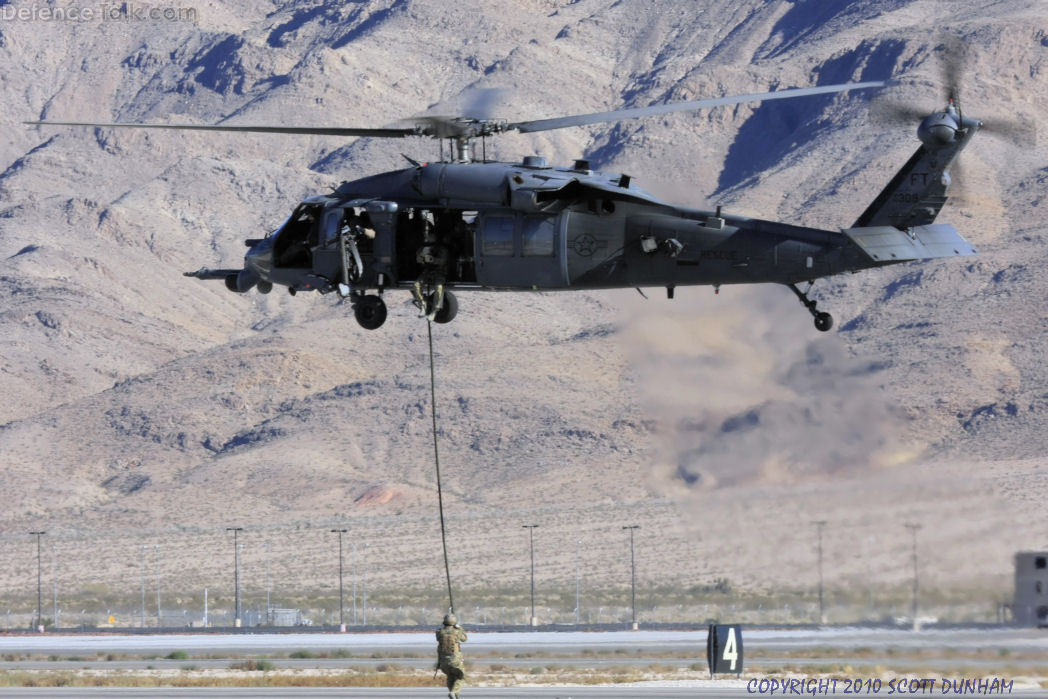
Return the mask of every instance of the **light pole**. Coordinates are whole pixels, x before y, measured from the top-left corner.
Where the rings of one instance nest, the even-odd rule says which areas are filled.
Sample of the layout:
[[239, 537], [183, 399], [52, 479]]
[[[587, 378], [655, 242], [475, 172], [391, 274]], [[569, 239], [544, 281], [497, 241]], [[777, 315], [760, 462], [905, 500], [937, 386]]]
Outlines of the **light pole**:
[[52, 622], [53, 628], [58, 628], [57, 588], [56, 565], [56, 545], [52, 542], [51, 549], [52, 575], [53, 591], [53, 613]]
[[365, 627], [367, 623], [367, 551], [370, 545], [366, 542], [363, 547], [363, 558], [362, 599], [362, 622]]
[[339, 572], [339, 617], [340, 631], [345, 633], [346, 627], [344, 620], [344, 606], [343, 583], [343, 556], [342, 535], [349, 530], [342, 528], [340, 529], [332, 529], [331, 532], [338, 534]]
[[141, 548], [140, 565], [141, 601], [140, 623], [142, 628], [145, 628], [146, 605], [145, 562], [147, 546], [143, 544]]
[[241, 609], [240, 592], [239, 569], [239, 557], [238, 534], [244, 529], [241, 527], [227, 527], [226, 531], [234, 531], [234, 565], [235, 587], [235, 609], [234, 626], [238, 628], [241, 626]]
[[42, 618], [42, 583], [41, 560], [41, 538], [47, 532], [43, 531], [33, 531], [29, 534], [37, 537], [38, 580], [37, 623], [37, 630], [42, 633], [44, 630], [44, 626]]
[[533, 539], [534, 529], [538, 527], [538, 524], [522, 525], [521, 527], [529, 530], [530, 564], [530, 587], [531, 609], [530, 624], [533, 628], [538, 626], [538, 621], [535, 612], [535, 574], [534, 551], [534, 543]]
[[634, 534], [635, 530], [640, 528], [639, 525], [629, 525], [622, 528], [625, 530], [629, 530], [630, 534], [631, 566], [631, 586], [632, 608], [632, 629], [637, 631], [638, 627], [636, 612], [635, 568], [634, 541]]
[[911, 531], [912, 537], [913, 580], [913, 596], [912, 607], [913, 629], [915, 631], [919, 630], [918, 617], [918, 593], [919, 589], [918, 568], [917, 543], [917, 531], [922, 528], [922, 525], [914, 523], [906, 523], [904, 526]]
[[580, 622], [580, 554], [581, 540], [577, 540], [576, 545], [576, 594], [575, 617], [575, 623], [577, 627]]
[[270, 595], [271, 591], [270, 564], [270, 544], [267, 540], [265, 544], [266, 562], [266, 620], [267, 626], [272, 626], [271, 599]]
[[154, 546], [156, 577], [156, 594], [157, 616], [157, 629], [161, 628], [161, 586], [159, 559], [159, 546], [155, 544]]
[[351, 575], [352, 581], [352, 598], [353, 620], [353, 624], [357, 625], [358, 616], [357, 611], [357, 563], [358, 555], [356, 543], [354, 540], [352, 543], [352, 571]]
[[823, 568], [823, 529], [826, 524], [825, 520], [811, 522], [817, 530], [818, 577], [819, 623], [826, 624], [826, 618], [824, 610], [824, 591]]

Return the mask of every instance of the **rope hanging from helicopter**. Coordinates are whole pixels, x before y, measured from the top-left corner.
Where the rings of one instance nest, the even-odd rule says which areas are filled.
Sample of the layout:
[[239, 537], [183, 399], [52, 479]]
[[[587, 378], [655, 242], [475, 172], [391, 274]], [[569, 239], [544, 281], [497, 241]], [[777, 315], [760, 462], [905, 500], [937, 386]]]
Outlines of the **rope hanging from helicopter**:
[[435, 376], [432, 325], [432, 321], [427, 318], [427, 327], [430, 375], [432, 431], [434, 456], [438, 499], [443, 557], [448, 590], [449, 612], [454, 614], [454, 605], [447, 546], [446, 537], [446, 527], [443, 504], [438, 442], [437, 431], [437, 418], [435, 396]]

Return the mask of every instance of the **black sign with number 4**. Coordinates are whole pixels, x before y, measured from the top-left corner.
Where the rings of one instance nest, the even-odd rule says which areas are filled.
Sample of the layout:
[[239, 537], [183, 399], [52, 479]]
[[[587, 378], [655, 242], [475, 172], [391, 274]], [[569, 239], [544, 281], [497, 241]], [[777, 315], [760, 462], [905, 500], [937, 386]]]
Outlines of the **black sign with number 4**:
[[743, 667], [743, 648], [741, 626], [737, 625], [710, 625], [708, 634], [707, 647], [707, 655], [711, 676], [717, 673], [730, 673], [741, 674]]

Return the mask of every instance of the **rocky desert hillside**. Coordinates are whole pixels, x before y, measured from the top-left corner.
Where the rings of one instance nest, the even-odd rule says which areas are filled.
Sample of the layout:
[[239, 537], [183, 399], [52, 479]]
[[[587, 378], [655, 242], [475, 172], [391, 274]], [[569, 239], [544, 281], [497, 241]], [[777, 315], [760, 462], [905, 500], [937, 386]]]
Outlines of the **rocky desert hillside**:
[[[358, 328], [347, 306], [330, 297], [240, 294], [181, 276], [187, 269], [239, 265], [243, 241], [276, 228], [300, 199], [349, 180], [438, 156], [436, 142], [25, 127], [36, 119], [381, 126], [419, 114], [455, 114], [476, 89], [499, 88], [498, 116], [519, 120], [850, 80], [898, 78], [887, 98], [930, 111], [943, 105], [944, 37], [960, 37], [965, 48], [962, 100], [966, 115], [1039, 124], [1048, 90], [1048, 16], [1038, 0], [853, 0], [730, 0], [623, 2], [613, 0], [206, 2], [154, 5], [161, 17], [43, 18], [41, 4], [18, 0], [0, 7], [0, 89], [7, 136], [0, 144], [0, 484], [0, 594], [9, 607], [32, 611], [36, 569], [31, 530], [44, 529], [55, 548], [58, 594], [137, 599], [142, 546], [160, 545], [165, 590], [231, 597], [229, 526], [243, 526], [245, 585], [258, 596], [268, 559], [282, 590], [332, 592], [332, 525], [346, 525], [367, 550], [373, 589], [425, 591], [443, 584], [430, 438], [426, 329], [404, 295], [392, 295], [388, 324], [373, 333]], [[926, 587], [989, 612], [1009, 594], [1013, 552], [1047, 545], [1048, 370], [1043, 360], [1048, 230], [1043, 221], [1048, 162], [1032, 130], [988, 132], [966, 151], [942, 219], [959, 227], [981, 252], [977, 258], [905, 265], [820, 282], [815, 292], [839, 325], [821, 336], [788, 290], [775, 288], [690, 289], [644, 299], [635, 293], [462, 294], [459, 319], [434, 329], [444, 475], [455, 571], [465, 597], [526, 585], [524, 523], [538, 522], [539, 589], [573, 591], [577, 547], [589, 588], [619, 589], [628, 582], [628, 541], [620, 526], [639, 522], [638, 573], [646, 588], [708, 591], [722, 581], [751, 594], [789, 590], [810, 604], [816, 578], [813, 520], [826, 520], [826, 575], [832, 590], [871, 588], [883, 600], [905, 597], [910, 571], [908, 522], [918, 522]], [[855, 93], [523, 135], [510, 134], [488, 143], [488, 156], [513, 161], [533, 152], [565, 164], [584, 154], [598, 169], [623, 172], [667, 199], [830, 228], [849, 226], [916, 148], [915, 125], [871, 120], [871, 93]]]

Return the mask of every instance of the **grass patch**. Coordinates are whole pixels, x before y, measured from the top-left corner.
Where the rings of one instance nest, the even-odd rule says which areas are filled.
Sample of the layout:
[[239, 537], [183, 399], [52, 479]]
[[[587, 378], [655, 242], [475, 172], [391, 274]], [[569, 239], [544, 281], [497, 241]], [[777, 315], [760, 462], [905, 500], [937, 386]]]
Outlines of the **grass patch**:
[[435, 687], [440, 684], [424, 671], [407, 674], [366, 672], [348, 672], [325, 674], [303, 673], [252, 675], [191, 675], [183, 673], [172, 675], [162, 675], [142, 673], [110, 672], [99, 674], [50, 671], [37, 672], [28, 671], [0, 672], [0, 687], [139, 687], [143, 688], [166, 687], [354, 687]]
[[174, 650], [165, 657], [170, 660], [189, 660], [189, 655], [187, 651], [181, 650]]
[[288, 657], [294, 659], [313, 659], [317, 657], [316, 654], [308, 650], [303, 649], [291, 652]]
[[229, 669], [247, 671], [256, 671], [267, 672], [275, 669], [275, 665], [270, 661], [264, 658], [258, 659], [249, 659], [229, 664]]

